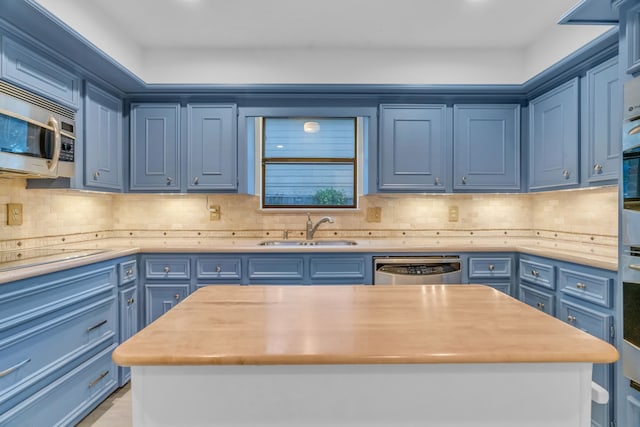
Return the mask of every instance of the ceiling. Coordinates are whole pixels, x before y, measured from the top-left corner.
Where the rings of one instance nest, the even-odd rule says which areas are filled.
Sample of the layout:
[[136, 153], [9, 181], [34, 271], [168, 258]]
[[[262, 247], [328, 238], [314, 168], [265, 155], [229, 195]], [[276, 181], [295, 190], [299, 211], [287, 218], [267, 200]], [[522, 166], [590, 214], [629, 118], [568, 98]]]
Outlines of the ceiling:
[[75, 8], [95, 17], [142, 49], [169, 48], [355, 48], [526, 48], [557, 23], [562, 14], [571, 8], [578, 0], [324, 0], [42, 0], [41, 0], [42, 5], [53, 10], [63, 2], [66, 8]]

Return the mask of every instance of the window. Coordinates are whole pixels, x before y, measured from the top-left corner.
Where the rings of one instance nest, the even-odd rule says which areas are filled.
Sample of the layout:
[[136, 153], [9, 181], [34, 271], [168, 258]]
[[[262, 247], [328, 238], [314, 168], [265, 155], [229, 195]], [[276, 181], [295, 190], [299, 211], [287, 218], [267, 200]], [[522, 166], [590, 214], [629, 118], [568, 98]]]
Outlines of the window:
[[355, 208], [357, 201], [357, 140], [356, 136], [357, 118], [302, 118], [264, 117], [262, 125], [262, 207], [270, 208]]

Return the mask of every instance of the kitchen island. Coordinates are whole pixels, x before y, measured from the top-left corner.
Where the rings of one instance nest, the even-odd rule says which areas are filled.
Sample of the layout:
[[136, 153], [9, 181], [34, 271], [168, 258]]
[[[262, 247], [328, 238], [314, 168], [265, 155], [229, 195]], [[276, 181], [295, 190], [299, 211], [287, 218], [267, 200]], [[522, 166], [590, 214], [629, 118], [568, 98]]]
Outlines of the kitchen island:
[[619, 355], [614, 347], [488, 287], [472, 285], [427, 285], [419, 286], [204, 286], [114, 351], [115, 363], [132, 367], [133, 426], [267, 426], [530, 426], [585, 427], [590, 425], [592, 363], [613, 363]]

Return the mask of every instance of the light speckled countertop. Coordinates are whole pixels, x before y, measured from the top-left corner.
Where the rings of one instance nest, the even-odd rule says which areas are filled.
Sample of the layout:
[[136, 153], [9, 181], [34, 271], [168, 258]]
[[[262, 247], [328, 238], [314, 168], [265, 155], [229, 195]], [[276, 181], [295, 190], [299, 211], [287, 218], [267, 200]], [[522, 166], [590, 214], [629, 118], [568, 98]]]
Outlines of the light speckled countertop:
[[266, 239], [245, 238], [231, 239], [166, 238], [108, 238], [64, 245], [67, 249], [98, 250], [104, 251], [92, 255], [29, 267], [18, 268], [0, 272], [0, 284], [106, 260], [142, 253], [288, 253], [296, 252], [305, 253], [341, 252], [390, 253], [515, 252], [546, 257], [581, 264], [613, 271], [617, 271], [617, 248], [612, 246], [583, 244], [578, 242], [562, 242], [531, 238], [446, 237], [437, 239], [432, 238], [354, 239], [358, 244], [350, 246], [262, 246], [258, 244]]

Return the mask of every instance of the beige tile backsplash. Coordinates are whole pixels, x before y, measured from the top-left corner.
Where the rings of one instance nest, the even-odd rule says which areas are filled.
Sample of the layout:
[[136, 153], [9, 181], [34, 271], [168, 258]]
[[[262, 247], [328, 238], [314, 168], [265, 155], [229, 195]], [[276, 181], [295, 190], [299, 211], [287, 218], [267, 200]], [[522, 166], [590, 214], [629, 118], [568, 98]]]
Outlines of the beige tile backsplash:
[[[280, 233], [287, 228], [295, 237], [304, 231], [306, 218], [304, 212], [265, 212], [260, 210], [258, 197], [245, 195], [201, 195], [112, 194], [63, 190], [27, 190], [24, 179], [0, 179], [0, 242], [22, 239], [42, 239], [47, 244], [77, 234], [88, 233], [100, 237], [106, 233], [139, 232], [169, 232], [173, 235], [181, 231], [234, 232], [238, 235], [263, 235], [267, 232]], [[439, 231], [449, 234], [483, 231], [496, 233], [533, 231], [568, 233], [607, 237], [609, 241], [615, 241], [618, 231], [618, 191], [616, 185], [592, 189], [524, 194], [378, 195], [361, 197], [361, 210], [342, 212], [313, 212], [312, 217], [316, 219], [324, 215], [335, 216], [336, 223], [323, 225], [318, 235], [327, 236], [347, 234], [380, 237], [402, 234], [409, 236], [421, 232]], [[6, 203], [23, 203], [24, 223], [20, 226], [6, 226]], [[366, 222], [366, 207], [381, 207], [382, 222]], [[208, 202], [221, 207], [221, 219], [212, 222], [207, 208]], [[453, 222], [448, 221], [450, 206], [457, 206], [460, 220]]]

